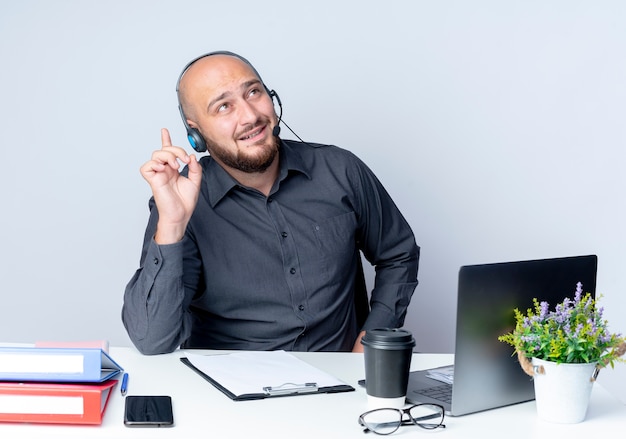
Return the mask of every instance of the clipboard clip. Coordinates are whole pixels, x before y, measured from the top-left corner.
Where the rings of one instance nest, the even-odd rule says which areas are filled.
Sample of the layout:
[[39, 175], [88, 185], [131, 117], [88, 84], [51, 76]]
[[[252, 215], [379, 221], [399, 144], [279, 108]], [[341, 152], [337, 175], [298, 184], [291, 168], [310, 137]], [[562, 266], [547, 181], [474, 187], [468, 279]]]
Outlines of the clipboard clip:
[[291, 383], [285, 383], [279, 386], [269, 386], [263, 387], [263, 391], [264, 391], [266, 395], [273, 396], [293, 394], [313, 393], [318, 391], [317, 383], [312, 382], [310, 383], [299, 384]]

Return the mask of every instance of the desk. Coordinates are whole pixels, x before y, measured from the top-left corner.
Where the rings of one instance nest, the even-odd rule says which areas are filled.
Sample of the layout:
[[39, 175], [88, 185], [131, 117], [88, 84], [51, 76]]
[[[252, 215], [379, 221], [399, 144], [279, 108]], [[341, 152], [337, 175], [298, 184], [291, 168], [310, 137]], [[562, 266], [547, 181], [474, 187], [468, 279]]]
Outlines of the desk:
[[[5, 438], [201, 438], [205, 439], [224, 438], [348, 438], [373, 439], [380, 436], [372, 434], [364, 435], [357, 421], [359, 415], [367, 409], [367, 398], [364, 390], [356, 382], [364, 377], [363, 354], [343, 353], [294, 353], [298, 357], [355, 387], [357, 391], [337, 394], [321, 394], [236, 402], [229, 399], [179, 360], [186, 353], [182, 351], [156, 356], [143, 356], [132, 348], [111, 348], [110, 354], [130, 374], [129, 395], [152, 394], [172, 395], [175, 421], [176, 425], [171, 428], [128, 428], [123, 425], [124, 398], [120, 394], [119, 385], [114, 389], [101, 426], [0, 424], [0, 437]], [[584, 436], [605, 437], [626, 427], [626, 407], [597, 383], [593, 387], [590, 405], [585, 422], [569, 425], [551, 424], [538, 419], [534, 401], [456, 418], [446, 417], [446, 428], [430, 432], [414, 427], [402, 428], [390, 437], [416, 437], [435, 436], [441, 438], [555, 438]], [[415, 354], [412, 361], [412, 371], [452, 363], [452, 356], [443, 354]]]

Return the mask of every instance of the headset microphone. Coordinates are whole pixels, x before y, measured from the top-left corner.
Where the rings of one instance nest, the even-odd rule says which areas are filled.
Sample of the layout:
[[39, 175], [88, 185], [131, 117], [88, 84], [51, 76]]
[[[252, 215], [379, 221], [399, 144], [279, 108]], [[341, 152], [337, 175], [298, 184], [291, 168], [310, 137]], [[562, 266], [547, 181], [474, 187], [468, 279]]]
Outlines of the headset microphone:
[[272, 133], [274, 137], [278, 137], [280, 133], [281, 129], [280, 126], [279, 126], [282, 120], [282, 104], [280, 99], [277, 93], [273, 90], [271, 90], [269, 94], [273, 98], [275, 97], [277, 102], [279, 106], [280, 111], [278, 121], [274, 128], [273, 127]]
[[272, 131], [272, 135], [275, 137], [278, 137], [280, 133], [281, 129], [280, 126], [276, 125], [273, 129]]

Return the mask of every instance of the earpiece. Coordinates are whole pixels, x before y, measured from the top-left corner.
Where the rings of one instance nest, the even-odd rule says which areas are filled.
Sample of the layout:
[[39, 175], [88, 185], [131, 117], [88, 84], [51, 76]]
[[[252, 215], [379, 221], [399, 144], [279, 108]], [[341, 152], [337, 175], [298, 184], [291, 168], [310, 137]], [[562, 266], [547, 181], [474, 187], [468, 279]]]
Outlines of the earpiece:
[[269, 96], [276, 99], [280, 109], [280, 113], [277, 125], [273, 129], [272, 133], [276, 138], [280, 132], [279, 125], [282, 119], [282, 104], [277, 94], [274, 90], [270, 91], [264, 83], [260, 75], [251, 63], [245, 58], [239, 55], [229, 51], [213, 51], [195, 58], [186, 65], [177, 80], [176, 89], [179, 111], [184, 125], [187, 132], [188, 139], [193, 149], [200, 153], [207, 151], [207, 147], [206, 142], [199, 130], [190, 127], [188, 123], [181, 105], [179, 89], [180, 83], [184, 75], [195, 62], [206, 57], [216, 55], [228, 55], [239, 59], [249, 66], [260, 80]]
[[195, 151], [199, 152], [203, 152], [207, 151], [206, 142], [201, 134], [198, 130], [190, 127], [187, 131], [188, 140]]
[[[206, 142], [201, 134], [197, 129], [190, 127], [185, 116], [181, 106], [180, 101], [178, 106], [187, 134], [188, 140], [193, 149], [199, 153], [206, 152], [207, 150]], [[178, 92], [178, 86], [177, 89]]]

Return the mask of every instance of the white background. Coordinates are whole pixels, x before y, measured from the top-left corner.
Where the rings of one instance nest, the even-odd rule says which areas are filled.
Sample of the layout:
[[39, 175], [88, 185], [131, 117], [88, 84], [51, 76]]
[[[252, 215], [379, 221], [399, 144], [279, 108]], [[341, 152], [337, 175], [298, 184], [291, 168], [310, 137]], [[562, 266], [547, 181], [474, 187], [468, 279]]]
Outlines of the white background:
[[[172, 1], [4, 0], [0, 2], [0, 132], [4, 164], [0, 172], [0, 291], [2, 295], [1, 340], [10, 341], [109, 339], [113, 345], [130, 345], [120, 319], [123, 290], [138, 264], [150, 193], [138, 170], [160, 144], [159, 128], [169, 127], [175, 143], [188, 148], [176, 105], [175, 82], [183, 66], [196, 55], [215, 50], [231, 50], [246, 56], [281, 97], [285, 121], [305, 140], [339, 145], [356, 153], [375, 171], [412, 225], [422, 252], [418, 286], [405, 324], [416, 336], [418, 351], [453, 352], [456, 282], [460, 265], [588, 254], [599, 256], [598, 287], [612, 330], [626, 332], [625, 261], [624, 148], [626, 141], [626, 3], [621, 1], [520, 1], [484, 0], [374, 1], [182, 0]], [[283, 127], [283, 138], [295, 138]]]

